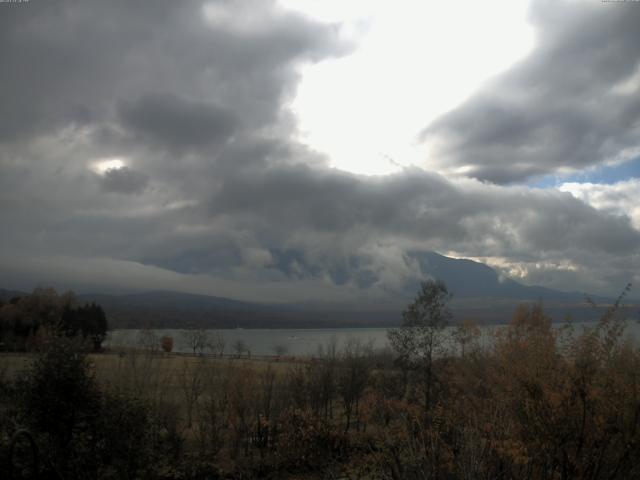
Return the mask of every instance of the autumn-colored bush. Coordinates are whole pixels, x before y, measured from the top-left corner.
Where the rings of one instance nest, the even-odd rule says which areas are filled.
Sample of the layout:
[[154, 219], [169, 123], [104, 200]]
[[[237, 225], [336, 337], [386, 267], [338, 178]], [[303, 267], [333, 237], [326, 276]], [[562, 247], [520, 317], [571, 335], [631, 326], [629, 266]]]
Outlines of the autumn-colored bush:
[[162, 336], [160, 340], [160, 345], [163, 351], [167, 353], [171, 353], [173, 349], [174, 345], [174, 342], [172, 337], [168, 336]]
[[282, 413], [278, 420], [278, 434], [275, 441], [274, 450], [279, 468], [295, 469], [307, 471], [312, 470], [320, 471], [333, 466], [340, 461], [347, 459], [348, 445], [348, 435], [334, 423], [318, 417], [312, 410], [288, 409]]

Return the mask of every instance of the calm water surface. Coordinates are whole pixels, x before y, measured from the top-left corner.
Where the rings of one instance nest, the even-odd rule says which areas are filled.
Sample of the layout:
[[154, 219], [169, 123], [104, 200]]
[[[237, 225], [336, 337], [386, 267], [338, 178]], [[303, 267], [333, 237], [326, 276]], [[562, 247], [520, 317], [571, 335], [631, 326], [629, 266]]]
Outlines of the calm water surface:
[[[210, 337], [219, 332], [223, 335], [225, 343], [225, 355], [234, 353], [234, 343], [239, 340], [243, 341], [252, 355], [275, 355], [275, 346], [281, 346], [285, 348], [288, 355], [313, 355], [317, 353], [319, 347], [326, 347], [332, 342], [336, 342], [339, 349], [350, 339], [357, 339], [363, 342], [371, 342], [376, 350], [388, 347], [387, 334], [387, 328], [333, 328], [331, 329], [233, 329], [211, 330], [206, 331]], [[105, 346], [110, 348], [127, 347], [140, 347], [142, 336], [149, 335], [149, 330], [145, 333], [141, 330], [132, 329], [112, 330], [108, 336]], [[191, 351], [184, 330], [178, 329], [157, 329], [150, 332], [158, 338], [169, 335], [174, 341], [173, 351], [187, 353]], [[493, 334], [497, 329], [504, 328], [504, 325], [489, 325], [480, 327], [482, 333], [480, 340], [482, 345], [490, 345]], [[635, 321], [628, 321], [626, 333], [636, 339], [640, 338], [640, 325]], [[576, 333], [580, 333], [587, 327], [592, 326], [596, 323], [575, 323], [574, 328]], [[449, 346], [453, 348], [453, 342], [449, 340]], [[555, 324], [558, 328], [563, 324]], [[449, 327], [448, 334], [453, 330]]]

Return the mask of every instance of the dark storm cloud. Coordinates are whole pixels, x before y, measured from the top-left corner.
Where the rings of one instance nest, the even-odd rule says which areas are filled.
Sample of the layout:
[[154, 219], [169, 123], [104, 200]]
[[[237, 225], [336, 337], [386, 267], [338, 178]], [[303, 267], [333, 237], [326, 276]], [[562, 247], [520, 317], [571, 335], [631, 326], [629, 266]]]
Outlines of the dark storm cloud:
[[218, 144], [229, 138], [236, 128], [236, 119], [230, 112], [215, 105], [199, 102], [190, 101], [171, 94], [164, 95], [156, 94], [147, 94], [133, 102], [121, 105], [120, 112], [125, 127], [131, 129], [134, 135], [139, 135], [143, 141], [156, 142], [171, 150], [195, 149]]
[[[4, 7], [0, 16], [0, 56], [2, 63], [0, 74], [0, 104], [3, 110], [0, 116], [0, 141], [15, 140], [70, 125], [85, 125], [114, 119], [118, 104], [141, 101], [139, 108], [163, 108], [183, 120], [190, 113], [211, 121], [211, 114], [221, 121], [219, 108], [235, 111], [249, 125], [258, 126], [273, 121], [280, 113], [280, 103], [296, 82], [295, 61], [315, 60], [346, 51], [332, 28], [314, 23], [276, 8], [272, 2], [220, 2], [159, 0], [154, 2], [34, 0], [25, 5]], [[154, 106], [144, 103], [144, 96], [157, 92], [175, 95]], [[218, 23], [206, 15], [208, 7], [216, 7], [229, 17]], [[253, 28], [244, 28], [242, 23], [249, 14], [263, 20]], [[156, 126], [168, 130], [169, 125]]]
[[[474, 257], [497, 257], [508, 264], [528, 266], [523, 276], [584, 286], [591, 278], [601, 279], [597, 289], [619, 288], [618, 280], [630, 281], [640, 265], [640, 237], [626, 217], [595, 210], [567, 193], [492, 185], [466, 179], [453, 180], [415, 168], [385, 177], [361, 177], [327, 167], [326, 158], [295, 141], [296, 124], [286, 104], [296, 88], [300, 64], [344, 54], [348, 47], [340, 40], [336, 26], [318, 24], [283, 10], [271, 2], [158, 1], [154, 2], [30, 1], [21, 8], [3, 9], [0, 22], [0, 83], [0, 223], [8, 226], [0, 240], [0, 266], [13, 277], [39, 282], [38, 272], [52, 272], [53, 277], [92, 285], [105, 284], [144, 288], [182, 288], [214, 294], [266, 299], [339, 298], [365, 290], [378, 299], [380, 292], [397, 292], [424, 275], [412, 252], [431, 250]], [[534, 167], [525, 162], [483, 164], [483, 141], [495, 149], [503, 136], [526, 142], [537, 123], [513, 110], [506, 92], [497, 114], [483, 126], [468, 121], [469, 141], [478, 145], [478, 168], [492, 168], [512, 179]], [[567, 108], [573, 112], [580, 96], [567, 86]], [[522, 92], [523, 74], [510, 88], [516, 101]], [[95, 173], [117, 157], [126, 166]], [[584, 117], [576, 115], [574, 138], [580, 138]], [[559, 73], [550, 72], [554, 89], [563, 83]], [[566, 274], [554, 275], [558, 265], [567, 265]], [[549, 37], [546, 49], [563, 42]], [[635, 100], [627, 97], [630, 120]], [[542, 52], [536, 57], [546, 61], [550, 54]], [[561, 26], [548, 32], [562, 36]], [[539, 106], [540, 117], [549, 112]]]
[[105, 191], [126, 194], [133, 194], [142, 193], [148, 184], [148, 176], [141, 172], [136, 171], [126, 167], [110, 168], [105, 171], [101, 178], [102, 187]]
[[[563, 288], [579, 288], [581, 275], [593, 275], [599, 281], [605, 276], [616, 277], [618, 287], [622, 278], [633, 279], [640, 252], [640, 233], [631, 226], [627, 217], [610, 215], [594, 209], [568, 194], [552, 190], [534, 190], [524, 187], [498, 187], [471, 181], [451, 182], [439, 176], [414, 168], [395, 175], [374, 179], [332, 170], [292, 165], [280, 165], [228, 177], [209, 201], [208, 210], [213, 219], [225, 218], [239, 230], [251, 229], [275, 258], [274, 266], [289, 275], [316, 276], [329, 275], [333, 282], [384, 286], [390, 283], [401, 289], [408, 279], [421, 277], [409, 252], [414, 249], [462, 252], [471, 257], [499, 257], [526, 264], [536, 271], [551, 270], [562, 264], [571, 264], [573, 285]], [[397, 268], [397, 277], [385, 280], [385, 273]], [[281, 251], [282, 246], [289, 246], [288, 254]], [[624, 256], [628, 265], [617, 261]]]
[[563, 168], [580, 169], [619, 157], [626, 150], [640, 147], [640, 78], [632, 79], [640, 67], [640, 9], [634, 4], [534, 0], [529, 15], [536, 32], [536, 46], [532, 53], [510, 70], [496, 78], [462, 105], [437, 120], [425, 129], [421, 138], [435, 146], [433, 157], [428, 160], [447, 170], [465, 166], [464, 175], [499, 183], [522, 181], [532, 176], [554, 173]]
[[228, 176], [209, 202], [211, 216], [231, 216], [235, 222], [261, 229], [273, 236], [277, 232], [295, 232], [303, 229], [320, 234], [348, 234], [363, 229], [367, 235], [395, 236], [415, 241], [427, 241], [442, 248], [445, 244], [462, 247], [472, 255], [487, 254], [486, 247], [477, 238], [483, 236], [495, 243], [491, 255], [507, 252], [521, 254], [527, 251], [562, 251], [568, 247], [627, 253], [635, 252], [640, 246], [640, 234], [630, 226], [628, 218], [609, 215], [592, 208], [568, 194], [555, 191], [532, 190], [522, 187], [494, 187], [474, 182], [459, 186], [439, 176], [415, 168], [377, 180], [328, 169], [318, 169], [294, 165], [281, 165], [236, 176]]

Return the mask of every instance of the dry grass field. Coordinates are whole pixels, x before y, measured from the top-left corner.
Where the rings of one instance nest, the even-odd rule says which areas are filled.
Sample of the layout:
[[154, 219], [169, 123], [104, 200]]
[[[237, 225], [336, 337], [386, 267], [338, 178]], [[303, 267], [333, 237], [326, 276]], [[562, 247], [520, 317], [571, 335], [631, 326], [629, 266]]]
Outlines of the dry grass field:
[[[181, 402], [184, 391], [190, 388], [205, 391], [211, 380], [218, 379], [225, 372], [247, 372], [260, 376], [266, 372], [279, 376], [284, 375], [290, 368], [305, 364], [305, 359], [266, 357], [248, 359], [228, 356], [223, 358], [184, 354], [169, 354], [157, 352], [146, 352], [142, 350], [123, 350], [115, 352], [94, 353], [87, 356], [98, 383], [102, 388], [129, 394], [133, 393], [147, 399], [158, 395]], [[0, 378], [13, 379], [27, 371], [37, 357], [37, 353], [10, 353], [2, 352], [0, 356]]]
[[[159, 353], [149, 354], [142, 351], [129, 350], [117, 351], [87, 355], [90, 362], [95, 369], [98, 381], [105, 381], [117, 376], [124, 370], [136, 369], [140, 364], [152, 370], [161, 370], [168, 372], [171, 378], [178, 372], [189, 370], [190, 366], [204, 364], [211, 367], [226, 365], [232, 365], [259, 370], [269, 368], [279, 371], [283, 371], [292, 366], [306, 363], [304, 358], [282, 357], [236, 358], [228, 355], [223, 358], [185, 354], [171, 354]], [[12, 377], [27, 370], [37, 355], [36, 353], [29, 353], [1, 352], [0, 357], [0, 371], [5, 375]]]

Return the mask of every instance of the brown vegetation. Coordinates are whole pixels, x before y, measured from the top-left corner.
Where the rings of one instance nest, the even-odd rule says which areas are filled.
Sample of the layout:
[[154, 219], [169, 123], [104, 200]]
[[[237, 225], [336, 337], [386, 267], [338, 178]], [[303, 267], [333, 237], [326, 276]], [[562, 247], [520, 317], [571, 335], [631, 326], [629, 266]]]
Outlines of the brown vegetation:
[[[305, 362], [259, 361], [166, 355], [154, 350], [90, 356], [99, 391], [111, 399], [127, 399], [147, 409], [144, 440], [152, 450], [135, 443], [147, 460], [116, 465], [130, 477], [161, 478], [276, 478], [419, 479], [595, 479], [636, 478], [640, 477], [640, 354], [635, 346], [623, 338], [624, 320], [616, 316], [616, 303], [593, 329], [579, 334], [569, 325], [555, 329], [540, 305], [524, 305], [517, 309], [510, 324], [497, 332], [491, 347], [480, 348], [475, 327], [467, 322], [456, 331], [460, 352], [435, 354], [437, 343], [429, 343], [441, 330], [428, 331], [421, 357], [389, 357], [354, 339], [340, 350], [333, 343]], [[0, 415], [21, 423], [21, 410], [10, 406], [10, 394], [1, 398]], [[0, 447], [6, 446], [12, 428], [2, 427]], [[7, 373], [2, 384], [14, 385]], [[110, 478], [101, 469], [95, 478]], [[63, 445], [79, 445], [67, 437]], [[425, 376], [425, 365], [432, 370]]]

